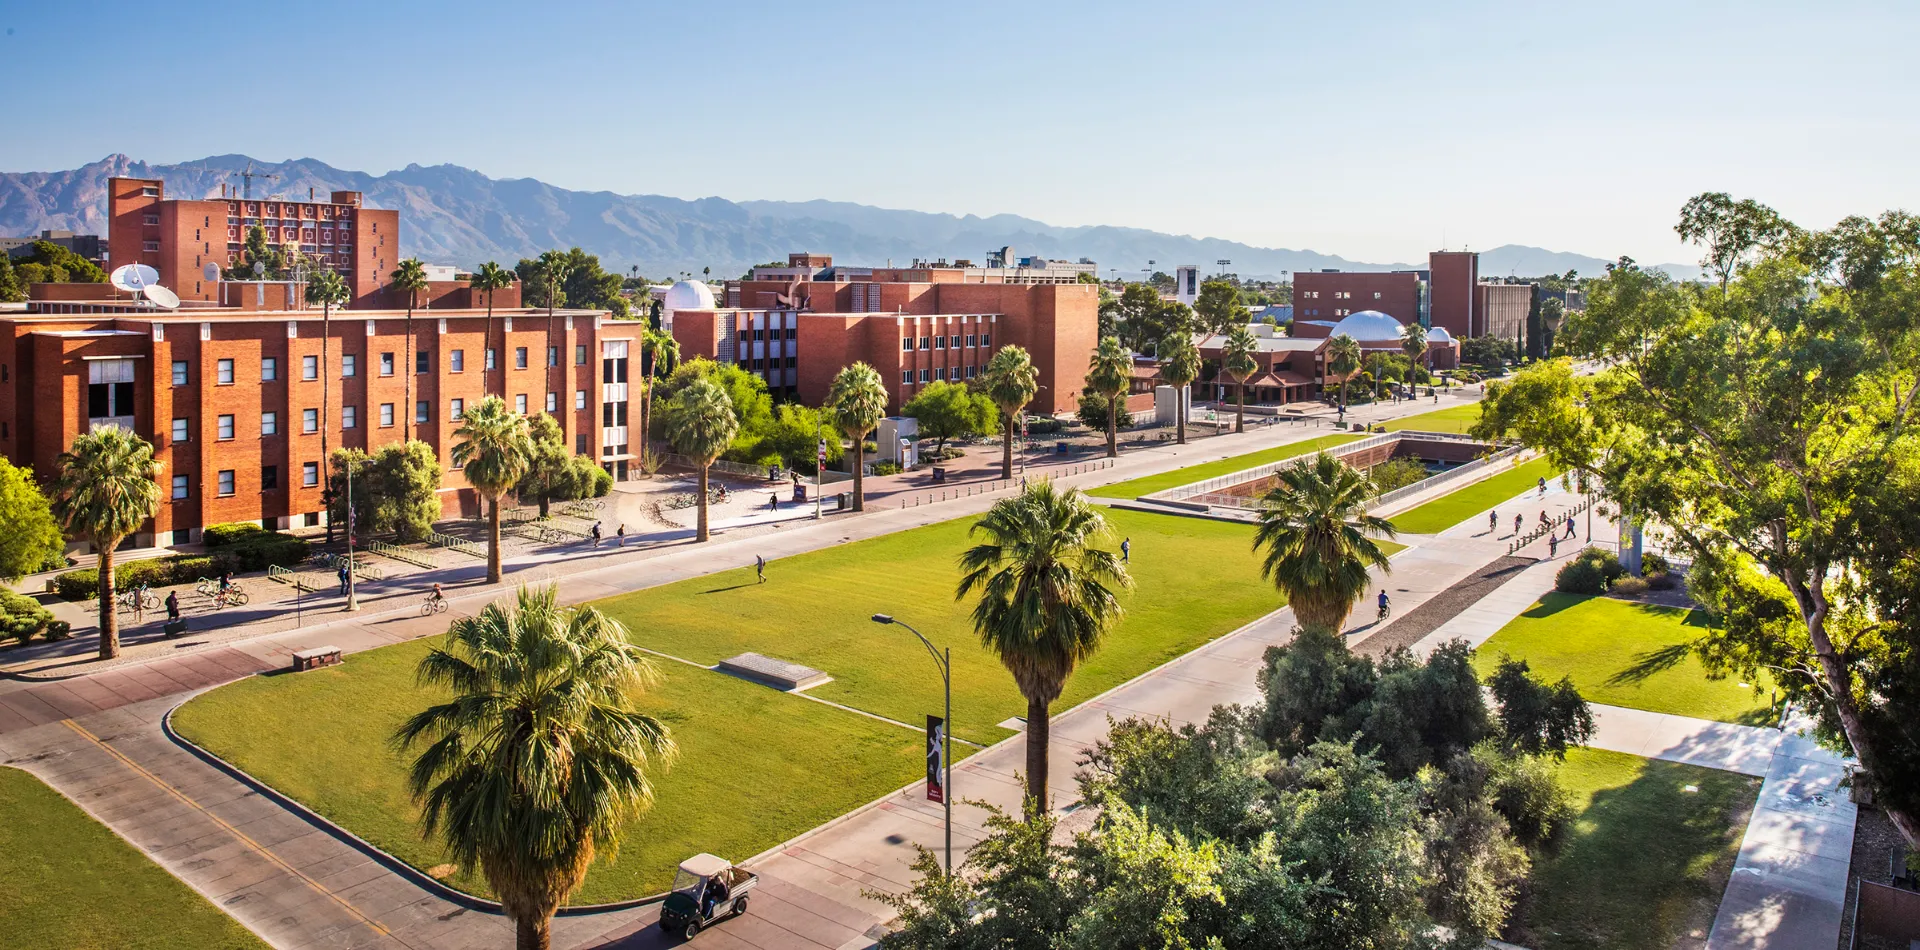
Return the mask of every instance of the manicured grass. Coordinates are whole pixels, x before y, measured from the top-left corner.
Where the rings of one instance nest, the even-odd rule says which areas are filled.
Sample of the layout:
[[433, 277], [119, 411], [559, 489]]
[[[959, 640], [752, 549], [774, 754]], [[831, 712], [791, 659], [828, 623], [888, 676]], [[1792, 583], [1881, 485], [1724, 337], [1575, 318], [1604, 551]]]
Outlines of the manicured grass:
[[1592, 749], [1572, 749], [1559, 775], [1581, 814], [1557, 853], [1534, 864], [1531, 895], [1512, 920], [1507, 939], [1535, 950], [1666, 950], [1685, 938], [1701, 946], [1719, 903], [1761, 780], [1734, 773]]
[[265, 950], [267, 944], [160, 866], [34, 776], [17, 769], [0, 767], [0, 896], [0, 947], [70, 948], [76, 950]]
[[1406, 417], [1384, 423], [1386, 431], [1414, 430], [1463, 434], [1480, 419], [1480, 404], [1476, 402], [1460, 404], [1414, 416]]
[[1526, 660], [1533, 671], [1553, 681], [1569, 675], [1584, 697], [1591, 702], [1726, 722], [1763, 725], [1773, 722], [1768, 692], [1773, 682], [1763, 674], [1760, 683], [1743, 685], [1732, 678], [1708, 680], [1701, 661], [1683, 646], [1701, 635], [1709, 622], [1705, 612], [1554, 592], [1547, 595], [1476, 650], [1475, 666], [1484, 674], [1492, 670], [1503, 653]]
[[[922, 737], [908, 730], [719, 674], [658, 660], [663, 678], [639, 700], [642, 707], [668, 722], [681, 754], [670, 769], [652, 771], [656, 804], [629, 827], [616, 860], [598, 858], [574, 903], [594, 903], [654, 894], [668, 887], [678, 862], [702, 850], [740, 861], [906, 784], [923, 772]], [[415, 686], [412, 671], [437, 637], [354, 655], [342, 666], [303, 673], [254, 677], [212, 691], [181, 707], [172, 721], [179, 732], [378, 846], [425, 870], [446, 861], [440, 845], [422, 840], [405, 783], [405, 757], [387, 739], [406, 717], [442, 698], [441, 692]], [[453, 877], [447, 883], [475, 893], [486, 893], [483, 880]], [[67, 946], [64, 940], [0, 943], [7, 946]], [[76, 905], [103, 907], [128, 902], [104, 897]], [[14, 888], [12, 893], [46, 893], [34, 888]]]
[[[748, 650], [821, 669], [836, 678], [810, 694], [909, 723], [941, 710], [940, 680], [922, 645], [906, 630], [869, 621], [877, 612], [893, 615], [952, 652], [955, 734], [982, 743], [1010, 734], [996, 724], [1026, 714], [1025, 702], [999, 660], [981, 647], [968, 619], [974, 601], [956, 602], [957, 558], [970, 543], [966, 533], [973, 519], [959, 519], [771, 562], [766, 585], [757, 584], [751, 566], [611, 598], [599, 605], [628, 625], [637, 644], [706, 665]], [[1282, 606], [1282, 598], [1261, 576], [1251, 545], [1253, 528], [1243, 524], [1115, 509], [1104, 513], [1113, 530], [1109, 548], [1130, 537], [1135, 589], [1122, 596], [1127, 614], [1098, 653], [1078, 668], [1053, 708], [1057, 713]]]
[[1089, 490], [1088, 494], [1100, 497], [1131, 499], [1210, 478], [1241, 471], [1272, 462], [1307, 454], [1356, 440], [1360, 435], [1328, 435], [1158, 474], [1141, 477]]
[[1536, 486], [1540, 478], [1555, 479], [1561, 472], [1544, 458], [1536, 458], [1506, 471], [1430, 500], [1391, 519], [1398, 530], [1405, 533], [1426, 534], [1438, 533], [1454, 526], [1467, 518], [1480, 514]]

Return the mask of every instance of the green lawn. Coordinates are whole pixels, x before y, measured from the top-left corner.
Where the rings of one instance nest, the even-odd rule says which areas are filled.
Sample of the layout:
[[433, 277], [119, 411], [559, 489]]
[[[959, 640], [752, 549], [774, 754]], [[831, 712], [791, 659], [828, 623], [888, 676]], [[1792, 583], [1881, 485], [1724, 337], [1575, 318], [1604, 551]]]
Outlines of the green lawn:
[[[643, 697], [640, 705], [669, 723], [681, 754], [671, 769], [653, 774], [657, 803], [630, 828], [616, 861], [598, 859], [575, 903], [592, 903], [653, 894], [667, 888], [679, 860], [705, 850], [739, 861], [906, 784], [923, 772], [922, 737], [912, 731], [719, 674], [659, 660], [663, 680]], [[292, 675], [257, 676], [212, 691], [181, 707], [172, 720], [179, 732], [371, 842], [423, 870], [444, 862], [442, 848], [422, 840], [405, 786], [403, 758], [386, 741], [401, 720], [440, 698], [440, 693], [413, 685], [414, 664], [438, 638], [355, 654], [342, 666]], [[63, 940], [0, 941], [5, 946], [67, 946]], [[449, 884], [485, 894], [483, 882], [453, 877]], [[46, 887], [24, 887], [8, 893], [36, 898], [50, 893]], [[17, 822], [0, 822], [0, 842]], [[105, 897], [77, 906], [107, 906]]]
[[265, 950], [268, 944], [37, 778], [19, 769], [0, 768], [0, 895], [0, 946], [97, 950]]
[[1773, 721], [1769, 700], [1770, 679], [1762, 678], [1759, 691], [1732, 678], [1709, 680], [1700, 661], [1683, 646], [1703, 633], [1708, 622], [1705, 612], [1554, 592], [1548, 595], [1497, 633], [1475, 652], [1475, 666], [1484, 674], [1492, 670], [1502, 653], [1525, 659], [1535, 672], [1552, 680], [1569, 675], [1587, 701], [1725, 722], [1765, 725]]
[[1277, 447], [1186, 467], [1168, 472], [1141, 477], [1089, 490], [1088, 494], [1100, 497], [1131, 499], [1210, 478], [1256, 467], [1264, 464], [1311, 453], [1359, 439], [1359, 435], [1338, 434], [1322, 436]]
[[[956, 520], [770, 562], [765, 585], [756, 584], [751, 566], [607, 599], [599, 606], [627, 624], [638, 644], [707, 665], [748, 650], [822, 669], [835, 678], [810, 694], [903, 721], [918, 722], [941, 707], [940, 681], [922, 645], [904, 629], [870, 623], [873, 613], [891, 614], [953, 652], [955, 735], [986, 743], [1010, 734], [996, 725], [1027, 710], [1005, 667], [979, 645], [968, 618], [973, 603], [955, 601], [956, 559], [966, 545], [971, 519]], [[1249, 525], [1114, 509], [1104, 512], [1114, 532], [1109, 547], [1131, 538], [1131, 568], [1137, 587], [1123, 598], [1127, 614], [1100, 651], [1076, 670], [1053, 709], [1064, 710], [1280, 607], [1284, 601], [1260, 575]]]
[[1533, 950], [1666, 950], [1687, 937], [1700, 946], [1711, 925], [1744, 830], [1745, 816], [1756, 800], [1761, 780], [1739, 774], [1585, 748], [1571, 751], [1559, 776], [1581, 814], [1557, 853], [1534, 864], [1531, 899], [1518, 909], [1507, 938]]
[[1414, 430], [1463, 434], [1480, 419], [1480, 404], [1475, 402], [1459, 404], [1418, 415], [1398, 419], [1384, 423], [1386, 431]]
[[1397, 529], [1403, 533], [1428, 534], [1441, 532], [1469, 518], [1505, 502], [1536, 486], [1540, 478], [1555, 479], [1561, 472], [1544, 458], [1536, 458], [1506, 471], [1428, 501], [1391, 518]]

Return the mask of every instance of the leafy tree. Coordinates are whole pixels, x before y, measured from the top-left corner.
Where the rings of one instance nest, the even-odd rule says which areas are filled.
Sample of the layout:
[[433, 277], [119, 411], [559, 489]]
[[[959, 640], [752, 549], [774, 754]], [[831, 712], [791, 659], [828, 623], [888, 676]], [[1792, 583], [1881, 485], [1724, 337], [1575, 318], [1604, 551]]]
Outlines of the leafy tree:
[[[9, 261], [13, 267], [20, 268], [38, 264], [49, 274], [57, 270], [60, 275], [58, 282], [93, 283], [106, 283], [109, 276], [91, 261], [60, 245], [47, 240], [36, 240], [29, 245], [30, 253], [23, 257]], [[35, 278], [34, 282], [39, 282], [44, 278]]]
[[[313, 272], [305, 287], [305, 301], [309, 306], [318, 305], [323, 308], [322, 346], [319, 373], [322, 382], [319, 421], [322, 458], [329, 458], [331, 371], [330, 349], [331, 337], [330, 326], [331, 310], [337, 306], [345, 306], [350, 296], [348, 288], [340, 273], [323, 267]], [[331, 490], [331, 466], [329, 466], [327, 483], [323, 488], [323, 494]], [[330, 519], [327, 529], [328, 543], [332, 541], [333, 525]]]
[[857, 362], [839, 371], [831, 384], [824, 411], [835, 427], [852, 442], [854, 449], [852, 472], [854, 479], [854, 511], [864, 511], [863, 476], [864, 439], [885, 419], [888, 396], [885, 387], [876, 369], [863, 362]]
[[[257, 280], [284, 280], [287, 276], [290, 263], [287, 252], [273, 249], [263, 228], [257, 224], [248, 229], [239, 259], [224, 269], [225, 279], [246, 281]], [[253, 268], [256, 263], [261, 265], [261, 272], [256, 275]]]
[[1709, 192], [1692, 197], [1683, 205], [1675, 231], [1685, 241], [1703, 246], [1702, 267], [1716, 278], [1722, 292], [1727, 289], [1729, 282], [1745, 261], [1757, 252], [1780, 248], [1787, 240], [1800, 236], [1803, 232], [1772, 209], [1751, 199], [1736, 201], [1724, 192]]
[[1428, 337], [1426, 328], [1416, 323], [1407, 325], [1402, 340], [1402, 348], [1411, 366], [1420, 366], [1429, 350]]
[[1372, 537], [1394, 538], [1396, 532], [1390, 521], [1365, 513], [1372, 494], [1367, 477], [1324, 451], [1275, 472], [1276, 484], [1261, 500], [1260, 523], [1253, 543], [1256, 551], [1264, 549], [1262, 571], [1286, 597], [1302, 627], [1339, 634], [1353, 605], [1370, 587], [1369, 570], [1377, 567], [1383, 574], [1392, 572], [1388, 557]]
[[1004, 418], [1003, 462], [1002, 479], [1013, 478], [1013, 454], [1017, 417], [1024, 407], [1038, 392], [1037, 371], [1025, 349], [1015, 345], [1006, 345], [994, 354], [983, 371], [983, 391], [996, 405]]
[[924, 387], [902, 407], [902, 414], [917, 420], [920, 437], [936, 439], [936, 454], [943, 454], [949, 440], [976, 436], [991, 431], [996, 424], [998, 411], [991, 399], [974, 391], [964, 383], [936, 381]]
[[726, 392], [710, 379], [702, 377], [694, 380], [674, 395], [665, 408], [664, 422], [667, 438], [677, 452], [693, 461], [699, 470], [696, 543], [709, 540], [708, 515], [710, 466], [732, 442], [738, 430], [738, 423]]
[[537, 504], [541, 518], [549, 517], [552, 502], [605, 496], [612, 486], [611, 476], [588, 456], [573, 454], [567, 447], [564, 434], [555, 420], [545, 412], [536, 412], [527, 417], [530, 452], [527, 471], [515, 486], [514, 493], [522, 502]]
[[1133, 417], [1125, 407], [1124, 398], [1111, 400], [1103, 393], [1090, 386], [1083, 387], [1078, 402], [1076, 416], [1082, 424], [1095, 429], [1103, 428], [1112, 425], [1115, 429], [1131, 427], [1134, 423]]
[[356, 449], [338, 449], [332, 455], [334, 491], [328, 501], [332, 518], [347, 522], [347, 480], [349, 469], [352, 474], [353, 519], [357, 536], [391, 533], [399, 544], [425, 540], [442, 513], [438, 490], [442, 482], [442, 470], [433, 448], [422, 441], [413, 440], [402, 443], [390, 443], [371, 456]]
[[1186, 444], [1187, 402], [1190, 397], [1190, 384], [1199, 377], [1201, 369], [1200, 353], [1189, 332], [1175, 332], [1158, 345], [1161, 378], [1174, 389], [1181, 405], [1181, 411], [1176, 414], [1176, 431], [1178, 444]]
[[1071, 884], [1078, 909], [1058, 943], [1064, 950], [1112, 950], [1116, 948], [1198, 948], [1206, 946], [1209, 926], [1227, 906], [1220, 882], [1221, 850], [1212, 842], [1192, 842], [1182, 833], [1156, 827], [1123, 802], [1115, 801], [1102, 809], [1095, 833], [1078, 836], [1074, 850], [1076, 875]]
[[[1091, 355], [1086, 386], [1105, 407], [1105, 419], [1098, 423], [1088, 421], [1089, 426], [1097, 428], [1104, 425], [1107, 437], [1107, 458], [1117, 457], [1117, 432], [1121, 415], [1126, 413], [1125, 398], [1131, 387], [1134, 362], [1132, 354], [1117, 336], [1103, 335], [1095, 352]], [[1081, 405], [1087, 406], [1087, 396], [1083, 393]]]
[[1198, 328], [1209, 334], [1222, 335], [1229, 333], [1233, 328], [1245, 326], [1248, 322], [1246, 309], [1242, 302], [1239, 288], [1232, 282], [1216, 279], [1203, 282], [1193, 308]]
[[921, 847], [913, 866], [919, 881], [908, 893], [874, 892], [866, 895], [897, 910], [898, 926], [880, 939], [881, 950], [1049, 950], [1053, 935], [1064, 931], [1073, 909], [1059, 872], [1068, 856], [1065, 849], [1054, 844], [1057, 819], [1050, 813], [1027, 815], [1017, 820], [996, 806], [984, 805], [986, 837], [969, 850], [955, 874], [943, 872], [934, 853]]
[[[512, 285], [516, 274], [489, 260], [469, 276], [469, 286], [473, 291], [484, 294], [486, 302], [486, 347], [497, 354], [504, 353], [504, 337], [500, 338], [500, 347], [495, 347], [493, 306], [495, 293]], [[505, 397], [505, 370], [503, 364], [497, 371], [501, 386], [500, 396]]]
[[1121, 320], [1121, 298], [1103, 286], [1099, 289], [1099, 301], [1097, 307], [1097, 335], [1103, 339], [1118, 334]]
[[0, 534], [0, 579], [11, 583], [26, 575], [37, 573], [51, 560], [58, 559], [64, 550], [64, 539], [49, 502], [34, 479], [30, 468], [17, 467], [4, 458], [0, 458], [0, 524], [6, 527]]
[[1468, 337], [1460, 342], [1460, 359], [1463, 364], [1485, 367], [1491, 372], [1498, 372], [1508, 363], [1517, 362], [1520, 354], [1513, 341], [1493, 336]]
[[[523, 305], [536, 308], [570, 307], [609, 310], [616, 319], [628, 319], [632, 310], [622, 291], [625, 281], [619, 274], [604, 270], [598, 256], [575, 247], [566, 251], [552, 250], [544, 252], [536, 258], [520, 260], [513, 269], [523, 285]], [[549, 266], [556, 267], [554, 280], [550, 283], [547, 272]], [[559, 288], [558, 294], [548, 292], [553, 285]]]
[[27, 290], [7, 255], [0, 254], [0, 303], [20, 302], [27, 299]]
[[453, 463], [464, 470], [465, 479], [488, 505], [488, 583], [500, 583], [503, 576], [500, 545], [500, 501], [527, 473], [533, 449], [526, 418], [510, 409], [501, 397], [488, 395], [464, 414], [462, 425], [454, 432]]
[[413, 315], [420, 293], [429, 289], [429, 282], [422, 263], [416, 258], [402, 259], [390, 276], [390, 288], [406, 295], [405, 351], [402, 373], [404, 383], [403, 422], [403, 440], [413, 439], [414, 401], [412, 397], [412, 384], [416, 371], [414, 351], [415, 337]]
[[1192, 311], [1177, 302], [1163, 300], [1154, 288], [1145, 284], [1129, 284], [1122, 292], [1116, 311], [1119, 336], [1133, 352], [1146, 352], [1171, 334], [1178, 332], [1192, 332]]
[[98, 556], [98, 620], [100, 635], [99, 659], [115, 659], [120, 654], [114, 574], [115, 549], [154, 515], [160, 501], [160, 468], [150, 444], [128, 430], [115, 426], [107, 426], [80, 433], [59, 457], [51, 511], [68, 535], [86, 537]]
[[1258, 350], [1258, 343], [1247, 325], [1239, 325], [1230, 330], [1224, 346], [1223, 370], [1236, 382], [1236, 409], [1235, 432], [1244, 432], [1245, 383], [1260, 367], [1255, 357]]
[[[790, 469], [801, 470], [814, 466], [821, 442], [826, 444], [826, 462], [831, 465], [838, 462], [844, 455], [840, 436], [831, 423], [828, 411], [789, 403], [775, 407], [772, 421], [760, 437], [756, 447], [759, 454], [755, 461], [761, 461], [770, 453], [778, 456], [781, 464]], [[736, 446], [746, 440], [737, 437]]]
[[1043, 479], [1016, 496], [999, 502], [969, 528], [969, 535], [984, 539], [962, 553], [956, 599], [979, 598], [971, 613], [972, 624], [983, 645], [997, 655], [1028, 702], [1026, 726], [1026, 801], [1029, 815], [1047, 812], [1050, 706], [1077, 665], [1094, 654], [1123, 613], [1117, 592], [1131, 586], [1131, 578], [1115, 553], [1095, 546], [1109, 531], [1098, 511], [1076, 490], [1061, 491]]
[[560, 608], [556, 586], [537, 591], [522, 588], [513, 607], [491, 602], [476, 616], [454, 620], [443, 643], [421, 659], [415, 676], [422, 684], [449, 690], [454, 696], [409, 718], [395, 734], [396, 746], [418, 751], [408, 775], [425, 834], [441, 837], [458, 868], [483, 873], [515, 927], [518, 950], [547, 950], [552, 915], [583, 881], [597, 853], [615, 854], [623, 829], [652, 803], [653, 790], [648, 771], [668, 764], [677, 752], [666, 724], [634, 707], [635, 696], [658, 675], [621, 625], [592, 607]]
[[697, 379], [708, 379], [726, 393], [736, 420], [736, 434], [760, 436], [770, 428], [773, 420], [772, 401], [763, 378], [732, 363], [720, 363], [704, 358], [697, 358], [677, 365], [660, 386], [659, 399], [671, 399]]
[[1495, 672], [1488, 680], [1488, 686], [1498, 705], [1504, 739], [1509, 748], [1528, 755], [1550, 754], [1561, 759], [1569, 747], [1584, 744], [1592, 737], [1595, 727], [1590, 709], [1568, 676], [1553, 684], [1543, 683], [1532, 675], [1526, 662], [1503, 655]]
[[1408, 367], [1405, 357], [1382, 351], [1374, 351], [1366, 355], [1365, 364], [1373, 382], [1375, 400], [1381, 397], [1380, 386], [1383, 382], [1405, 380]]
[[1348, 387], [1352, 374], [1359, 369], [1361, 362], [1361, 349], [1357, 340], [1346, 334], [1340, 334], [1331, 339], [1326, 350], [1327, 356], [1326, 368], [1328, 372], [1340, 378], [1340, 410], [1343, 414], [1348, 404]]

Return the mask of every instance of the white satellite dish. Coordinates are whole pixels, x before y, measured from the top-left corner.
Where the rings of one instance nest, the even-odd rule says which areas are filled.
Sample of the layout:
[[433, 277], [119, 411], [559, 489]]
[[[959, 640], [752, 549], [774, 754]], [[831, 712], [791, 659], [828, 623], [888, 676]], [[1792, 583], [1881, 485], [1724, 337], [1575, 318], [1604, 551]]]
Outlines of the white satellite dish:
[[137, 293], [152, 285], [157, 284], [159, 276], [156, 270], [150, 266], [136, 263], [123, 265], [114, 269], [110, 276], [110, 283], [118, 289], [132, 293]]
[[146, 298], [161, 309], [170, 310], [177, 309], [180, 303], [180, 299], [176, 293], [157, 284], [144, 287]]
[[220, 279], [220, 269], [217, 264], [210, 262], [203, 267], [203, 277], [206, 282], [218, 282]]
[[263, 275], [265, 271], [265, 267], [264, 262], [259, 261], [255, 261], [252, 266], [252, 272], [257, 278]]

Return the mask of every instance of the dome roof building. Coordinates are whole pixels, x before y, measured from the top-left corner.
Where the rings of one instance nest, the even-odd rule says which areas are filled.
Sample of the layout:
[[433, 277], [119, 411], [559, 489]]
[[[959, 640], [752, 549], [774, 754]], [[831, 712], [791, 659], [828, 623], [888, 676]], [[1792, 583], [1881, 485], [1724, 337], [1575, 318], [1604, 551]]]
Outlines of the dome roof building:
[[684, 310], [708, 310], [716, 308], [716, 298], [708, 285], [699, 280], [682, 280], [673, 284], [666, 292], [662, 300], [662, 306], [665, 311]]
[[1429, 344], [1454, 343], [1455, 339], [1445, 327], [1435, 326], [1427, 329], [1427, 340]]
[[1330, 331], [1329, 336], [1347, 335], [1360, 342], [1380, 342], [1401, 340], [1403, 333], [1403, 326], [1397, 319], [1385, 313], [1373, 310], [1365, 310], [1353, 313], [1339, 320]]

